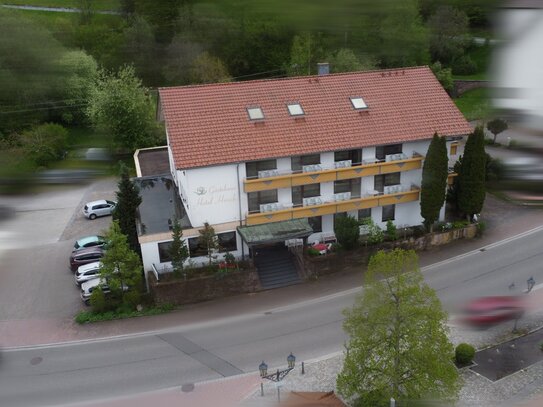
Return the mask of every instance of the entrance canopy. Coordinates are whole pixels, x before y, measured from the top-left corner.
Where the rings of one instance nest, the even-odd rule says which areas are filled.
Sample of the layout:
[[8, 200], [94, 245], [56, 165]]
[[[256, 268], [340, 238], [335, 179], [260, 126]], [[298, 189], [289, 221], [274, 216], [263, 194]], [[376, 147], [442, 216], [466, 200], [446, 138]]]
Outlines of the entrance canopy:
[[313, 230], [306, 219], [296, 219], [259, 225], [246, 226], [238, 227], [237, 229], [244, 242], [250, 247], [255, 245], [275, 243], [291, 239], [306, 237], [313, 233]]

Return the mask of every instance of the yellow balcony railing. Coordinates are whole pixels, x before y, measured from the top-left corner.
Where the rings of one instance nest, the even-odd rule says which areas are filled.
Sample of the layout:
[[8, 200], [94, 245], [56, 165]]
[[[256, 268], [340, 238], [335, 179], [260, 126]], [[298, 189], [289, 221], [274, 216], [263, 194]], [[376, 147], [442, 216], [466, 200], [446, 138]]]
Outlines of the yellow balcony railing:
[[246, 220], [246, 225], [254, 225], [274, 222], [302, 218], [311, 217], [357, 210], [394, 204], [398, 204], [415, 201], [418, 201], [420, 196], [420, 187], [412, 186], [410, 190], [406, 191], [380, 195], [360, 197], [342, 201], [328, 202], [322, 204], [316, 205], [297, 207], [268, 212], [252, 213], [248, 214]]
[[290, 188], [294, 186], [335, 181], [397, 172], [413, 170], [422, 168], [422, 162], [424, 157], [415, 153], [413, 157], [399, 160], [378, 162], [343, 168], [324, 169], [320, 171], [307, 172], [301, 173], [291, 173], [263, 178], [246, 179], [244, 182], [244, 189], [246, 193], [282, 188]]
[[454, 182], [454, 178], [458, 176], [458, 174], [456, 173], [452, 172], [448, 174], [447, 183], [449, 186], [453, 184]]

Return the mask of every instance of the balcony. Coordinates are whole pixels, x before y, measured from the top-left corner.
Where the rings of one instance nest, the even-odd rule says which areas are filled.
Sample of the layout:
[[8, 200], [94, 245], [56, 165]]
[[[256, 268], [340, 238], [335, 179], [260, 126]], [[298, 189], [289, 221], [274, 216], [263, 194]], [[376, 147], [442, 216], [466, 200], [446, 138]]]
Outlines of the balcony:
[[365, 159], [362, 163], [353, 165], [350, 161], [346, 161], [336, 162], [333, 167], [327, 167], [319, 164], [310, 166], [305, 166], [302, 172], [295, 173], [291, 171], [282, 171], [276, 170], [262, 171], [257, 178], [246, 179], [244, 182], [244, 189], [246, 193], [273, 189], [288, 188], [295, 186], [317, 183], [330, 182], [347, 179], [357, 178], [417, 169], [422, 168], [423, 156], [415, 152], [411, 158], [404, 154], [394, 154], [386, 157], [386, 160], [379, 161], [376, 159]]
[[419, 201], [420, 189], [417, 185], [396, 185], [387, 188], [383, 194], [376, 191], [370, 191], [362, 196], [355, 197], [348, 193], [335, 194], [327, 197], [323, 197], [305, 198], [303, 206], [295, 206], [291, 204], [274, 203], [261, 205], [261, 211], [257, 213], [248, 213], [246, 221], [246, 225], [254, 225], [280, 221], [338, 213], [394, 204], [398, 204], [415, 201]]

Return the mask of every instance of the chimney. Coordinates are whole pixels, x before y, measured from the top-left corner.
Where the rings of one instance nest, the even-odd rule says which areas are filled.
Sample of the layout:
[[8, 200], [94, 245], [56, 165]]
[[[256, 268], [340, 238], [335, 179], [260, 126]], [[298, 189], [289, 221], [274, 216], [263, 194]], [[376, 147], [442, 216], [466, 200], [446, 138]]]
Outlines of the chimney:
[[330, 73], [330, 66], [328, 62], [322, 62], [324, 63], [319, 63], [317, 64], [318, 68], [318, 76], [327, 75]]

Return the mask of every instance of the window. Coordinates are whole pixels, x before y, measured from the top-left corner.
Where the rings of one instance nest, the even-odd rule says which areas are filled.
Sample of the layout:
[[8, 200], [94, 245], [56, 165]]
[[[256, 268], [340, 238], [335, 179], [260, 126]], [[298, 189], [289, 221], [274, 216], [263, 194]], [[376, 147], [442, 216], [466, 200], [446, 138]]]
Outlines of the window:
[[342, 218], [348, 217], [347, 216], [347, 212], [342, 212], [334, 214], [334, 230], [335, 232], [337, 221], [337, 219]]
[[385, 186], [400, 185], [401, 175], [400, 171], [395, 173], [386, 174], [380, 175], [376, 175], [374, 179], [374, 189], [382, 193]]
[[250, 162], [246, 162], [246, 178], [257, 178], [259, 171], [273, 170], [277, 169], [277, 161], [273, 159], [274, 160], [266, 160]]
[[451, 143], [450, 150], [450, 156], [453, 156], [457, 154], [457, 152], [458, 144], [454, 143], [452, 145]]
[[299, 103], [293, 103], [291, 104], [287, 104], [287, 107], [290, 115], [293, 116], [302, 116], [305, 114], [304, 111]]
[[237, 232], [233, 231], [231, 232], [221, 233], [217, 234], [218, 241], [219, 245], [219, 252], [229, 252], [236, 251], [237, 249], [236, 233]]
[[249, 212], [260, 212], [260, 205], [268, 203], [274, 203], [278, 201], [278, 196], [276, 188], [275, 190], [260, 191], [256, 192], [252, 192], [248, 193], [248, 202]]
[[247, 110], [250, 120], [260, 120], [264, 119], [264, 115], [262, 109], [259, 107], [249, 107], [251, 108], [247, 108]]
[[361, 221], [366, 219], [371, 218], [372, 214], [370, 213], [372, 212], [371, 208], [365, 208], [367, 209], [362, 209], [358, 211], [358, 220]]
[[395, 218], [395, 205], [387, 205], [382, 207], [382, 221], [385, 222], [389, 220], [394, 220]]
[[320, 196], [320, 184], [310, 184], [308, 185], [296, 186], [292, 187], [292, 201], [295, 206], [299, 206], [303, 204], [303, 198], [307, 198]]
[[201, 243], [199, 238], [197, 237], [193, 237], [195, 238], [190, 238], [188, 239], [189, 247], [189, 253], [190, 257], [197, 257], [206, 256], [208, 255], [207, 248]]
[[307, 218], [310, 226], [312, 227], [314, 233], [318, 233], [322, 232], [322, 218], [321, 216], [317, 216], [315, 217], [311, 217]]
[[376, 158], [379, 160], [385, 160], [386, 155], [394, 154], [398, 154], [402, 153], [402, 144], [392, 144], [394, 145], [378, 146], [376, 148]]
[[338, 151], [334, 153], [334, 161], [336, 162], [340, 161], [351, 160], [353, 166], [361, 163], [362, 159], [362, 150], [358, 149], [355, 150], [352, 150]]
[[302, 167], [306, 165], [311, 165], [320, 164], [320, 154], [311, 154], [313, 155], [296, 156], [292, 157], [291, 160], [291, 167], [292, 171], [302, 171]]
[[341, 193], [350, 192], [352, 197], [359, 197], [361, 190], [361, 181], [360, 177], [355, 179], [351, 179], [336, 181], [334, 181], [334, 194]]
[[367, 105], [363, 99], [364, 98], [358, 97], [351, 97], [350, 99], [353, 107], [355, 108], [353, 109], [359, 110], [366, 109], [367, 107]]
[[166, 242], [158, 243], [159, 258], [160, 262], [160, 263], [164, 263], [172, 261], [171, 255], [170, 254], [170, 250], [172, 242], [173, 241], [170, 241]]

